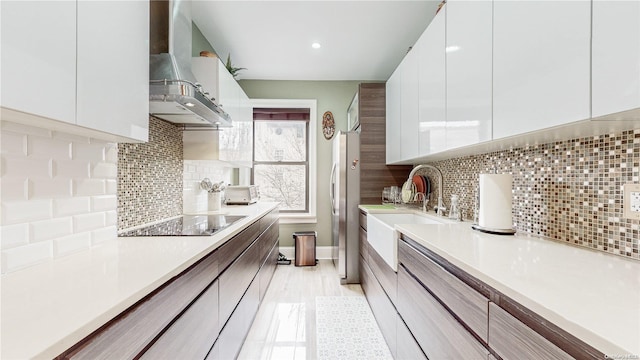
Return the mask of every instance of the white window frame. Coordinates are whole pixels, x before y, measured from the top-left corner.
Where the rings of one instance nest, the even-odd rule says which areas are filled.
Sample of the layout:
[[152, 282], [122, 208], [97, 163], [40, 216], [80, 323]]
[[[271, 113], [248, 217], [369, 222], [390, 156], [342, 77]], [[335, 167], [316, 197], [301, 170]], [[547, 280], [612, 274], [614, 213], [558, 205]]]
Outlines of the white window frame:
[[317, 99], [251, 99], [252, 113], [254, 108], [308, 108], [310, 112], [308, 131], [309, 172], [308, 181], [309, 200], [308, 207], [308, 212], [298, 213], [280, 213], [280, 224], [313, 224], [317, 223], [317, 127]]

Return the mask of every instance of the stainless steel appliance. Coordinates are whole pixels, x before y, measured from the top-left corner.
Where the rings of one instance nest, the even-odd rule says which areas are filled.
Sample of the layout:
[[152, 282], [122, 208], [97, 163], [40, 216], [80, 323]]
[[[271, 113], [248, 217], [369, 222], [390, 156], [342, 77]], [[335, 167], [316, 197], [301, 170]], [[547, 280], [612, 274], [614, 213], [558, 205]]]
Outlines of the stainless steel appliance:
[[250, 185], [246, 186], [228, 186], [225, 190], [225, 203], [228, 205], [247, 205], [255, 203], [259, 198], [259, 190], [257, 185]]
[[118, 234], [118, 236], [124, 237], [135, 236], [210, 236], [220, 231], [246, 216], [240, 215], [184, 215], [180, 217], [148, 226]]
[[182, 124], [186, 127], [228, 127], [232, 126], [230, 117], [209, 94], [205, 92], [191, 71], [192, 43], [192, 33], [191, 2], [184, 0], [158, 1], [150, 1], [150, 41], [149, 94], [150, 98], [149, 109], [150, 113], [156, 117], [173, 123]]
[[360, 143], [359, 132], [338, 132], [333, 140], [333, 164], [330, 183], [330, 194], [332, 213], [333, 261], [337, 268], [342, 283], [359, 283], [359, 267], [358, 263], [359, 249], [359, 211], [358, 207], [360, 200]]

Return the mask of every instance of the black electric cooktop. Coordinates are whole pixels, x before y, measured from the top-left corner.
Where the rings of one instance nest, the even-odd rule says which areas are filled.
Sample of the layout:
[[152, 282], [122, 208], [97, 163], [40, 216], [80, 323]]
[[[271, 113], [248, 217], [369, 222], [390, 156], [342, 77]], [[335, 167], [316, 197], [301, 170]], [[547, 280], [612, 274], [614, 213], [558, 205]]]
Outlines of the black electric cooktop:
[[117, 236], [125, 237], [136, 236], [210, 236], [220, 231], [246, 216], [226, 215], [183, 215], [182, 217], [166, 221], [149, 226], [121, 233]]

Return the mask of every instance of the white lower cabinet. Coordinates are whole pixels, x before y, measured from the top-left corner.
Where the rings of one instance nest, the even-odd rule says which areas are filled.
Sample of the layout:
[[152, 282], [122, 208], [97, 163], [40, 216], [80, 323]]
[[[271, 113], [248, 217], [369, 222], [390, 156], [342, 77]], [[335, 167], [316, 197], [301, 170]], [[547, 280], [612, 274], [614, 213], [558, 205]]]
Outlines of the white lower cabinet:
[[578, 0], [549, 3], [542, 1], [494, 1], [493, 6], [493, 138], [497, 139], [552, 127], [590, 118], [590, 105], [591, 1]]
[[[592, 116], [597, 117], [629, 110], [640, 108], [640, 1], [602, 0], [593, 0], [592, 51]], [[634, 120], [640, 119], [640, 115], [636, 114]], [[618, 118], [628, 120], [625, 116]]]

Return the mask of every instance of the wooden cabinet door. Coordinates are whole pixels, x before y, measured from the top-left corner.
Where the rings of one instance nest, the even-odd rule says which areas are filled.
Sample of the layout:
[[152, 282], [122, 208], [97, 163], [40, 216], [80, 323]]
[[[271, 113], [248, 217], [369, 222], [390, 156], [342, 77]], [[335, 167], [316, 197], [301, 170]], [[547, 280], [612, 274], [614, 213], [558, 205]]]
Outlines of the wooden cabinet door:
[[[640, 2], [636, 1], [606, 0], [593, 0], [592, 51], [592, 117], [598, 117], [640, 107]], [[639, 120], [637, 113], [633, 119]], [[629, 119], [624, 117], [620, 119]]]
[[220, 331], [218, 319], [218, 281], [216, 280], [171, 326], [142, 356], [141, 359], [204, 359], [216, 340]]
[[0, 3], [2, 44], [1, 61], [1, 85], [2, 95], [0, 104], [2, 107], [73, 124], [76, 120], [76, 1], [4, 1]]
[[386, 164], [392, 164], [398, 162], [401, 158], [401, 100], [401, 70], [399, 66], [387, 81], [386, 86]]
[[497, 139], [552, 127], [590, 118], [591, 28], [591, 1], [583, 0], [554, 2], [552, 7], [547, 1], [494, 1], [493, 6], [493, 138]]
[[259, 306], [259, 286], [258, 281], [253, 281], [249, 287], [227, 323], [221, 332], [217, 342], [209, 357], [206, 359], [235, 359], [239, 352], [248, 333]]
[[492, 20], [493, 2], [486, 0], [448, 0], [446, 8], [446, 149], [452, 149], [491, 140], [492, 122]]
[[522, 360], [555, 359], [574, 359], [568, 354], [505, 311], [492, 302], [489, 307], [489, 346], [498, 353], [501, 358], [505, 360], [517, 359]]
[[487, 359], [489, 352], [416, 280], [408, 272], [401, 264], [398, 269], [398, 296], [397, 309], [426, 355], [430, 359]]
[[396, 326], [396, 318], [397, 314], [394, 306], [377, 280], [367, 263], [362, 263], [362, 267], [360, 270], [362, 287], [378, 325], [393, 357], [395, 357], [397, 348], [396, 343], [397, 339]]
[[426, 356], [416, 341], [413, 335], [410, 331], [400, 315], [398, 313], [397, 318], [397, 323], [396, 327], [397, 331], [397, 342], [396, 359], [428, 360]]
[[419, 84], [419, 154], [423, 156], [446, 150], [446, 135], [445, 131], [446, 117], [446, 95], [445, 20], [447, 6], [445, 5], [435, 17], [419, 39], [415, 46], [419, 52], [419, 67], [418, 72]]
[[219, 316], [221, 324], [226, 322], [229, 317], [247, 289], [249, 285], [253, 280], [258, 271], [260, 263], [259, 260], [260, 248], [257, 242], [254, 242], [243, 254], [239, 256], [229, 268], [219, 276], [220, 288], [220, 295]]
[[134, 141], [148, 141], [149, 116], [149, 1], [92, 1], [82, 0], [78, 2], [77, 63], [77, 124], [84, 127], [128, 138]]

